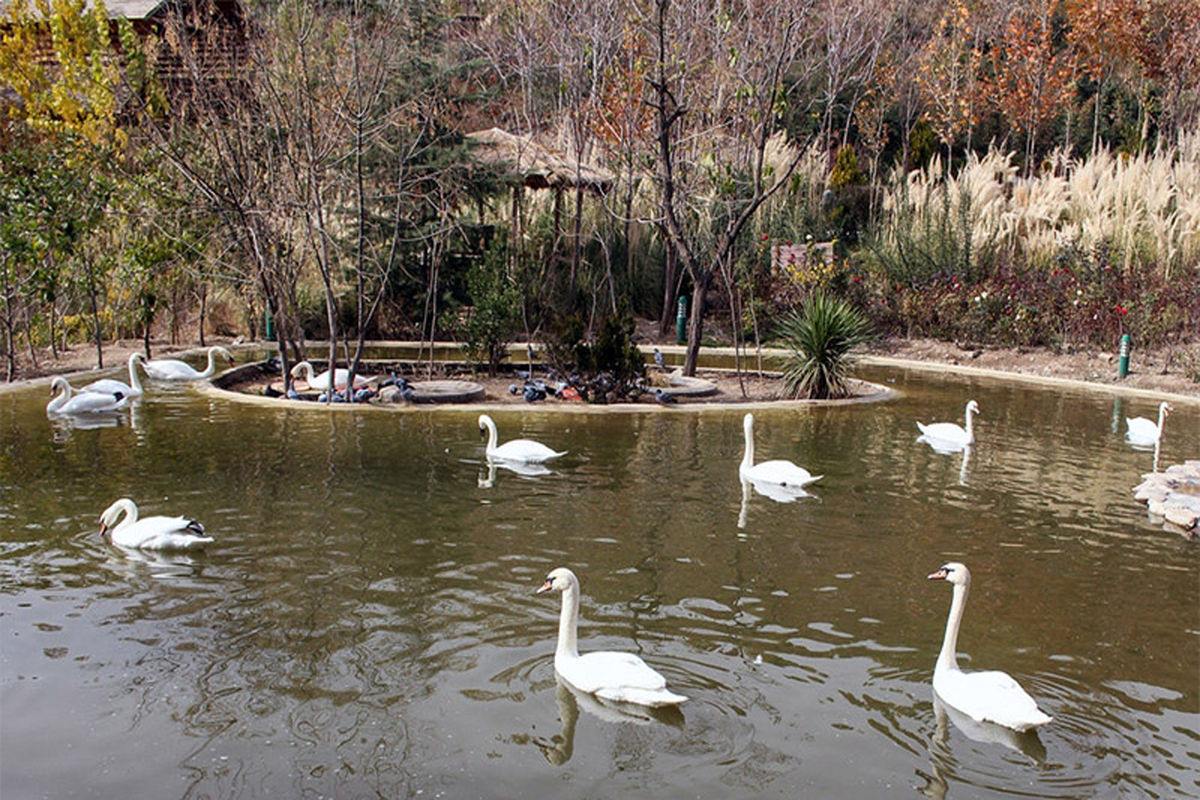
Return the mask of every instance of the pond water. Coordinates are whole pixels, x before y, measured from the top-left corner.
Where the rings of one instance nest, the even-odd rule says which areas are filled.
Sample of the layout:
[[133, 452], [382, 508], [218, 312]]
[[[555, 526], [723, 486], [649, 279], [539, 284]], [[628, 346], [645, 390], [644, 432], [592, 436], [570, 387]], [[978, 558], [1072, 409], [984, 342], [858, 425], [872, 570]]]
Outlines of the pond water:
[[[119, 427], [59, 430], [45, 418], [45, 386], [0, 394], [0, 789], [4, 797], [916, 797], [1179, 798], [1200, 796], [1200, 553], [1197, 545], [1152, 523], [1130, 492], [1154, 457], [1122, 442], [1124, 415], [1156, 416], [1153, 401], [874, 367], [863, 375], [902, 390], [892, 400], [846, 407], [756, 410], [758, 459], [788, 458], [823, 476], [808, 498], [785, 504], [742, 489], [736, 474], [742, 451], [742, 411], [558, 414], [538, 408], [493, 411], [502, 440], [522, 435], [571, 451], [540, 477], [486, 469], [474, 412], [289, 409], [232, 402], [185, 387], [155, 387]], [[534, 594], [547, 571], [572, 566], [582, 581], [581, 649], [636, 650], [690, 700], [676, 715], [630, 720], [556, 685], [552, 660], [560, 596]], [[924, 577], [947, 560], [964, 561], [975, 574], [958, 648], [965, 668], [1006, 670], [1056, 719], [1035, 736], [1005, 739], [935, 707], [930, 681], [950, 603], [949, 586]], [[219, 541], [202, 555], [134, 557], [97, 537], [98, 513], [119, 496], [132, 496], [145, 514], [185, 514], [199, 518]], [[978, 400], [977, 443], [967, 463], [918, 443], [914, 421], [960, 421], [966, 399]], [[1178, 403], [1160, 454], [1164, 465], [1200, 456], [1200, 407]]]

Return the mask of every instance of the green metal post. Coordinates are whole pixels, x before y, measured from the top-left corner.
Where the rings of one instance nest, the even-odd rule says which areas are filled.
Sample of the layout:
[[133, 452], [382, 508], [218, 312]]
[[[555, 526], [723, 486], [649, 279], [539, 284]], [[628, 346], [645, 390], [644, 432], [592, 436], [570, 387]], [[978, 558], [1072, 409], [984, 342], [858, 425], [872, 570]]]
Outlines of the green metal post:
[[274, 339], [274, 327], [272, 314], [269, 306], [267, 306], [264, 311], [265, 319], [265, 336], [266, 340], [270, 341]]
[[1118, 371], [1118, 377], [1123, 378], [1127, 376], [1129, 368], [1130, 353], [1132, 342], [1130, 334], [1123, 334], [1120, 340], [1119, 348]]
[[677, 323], [677, 344], [685, 344], [687, 340], [686, 323], [687, 325], [687, 295], [681, 295], [678, 300]]

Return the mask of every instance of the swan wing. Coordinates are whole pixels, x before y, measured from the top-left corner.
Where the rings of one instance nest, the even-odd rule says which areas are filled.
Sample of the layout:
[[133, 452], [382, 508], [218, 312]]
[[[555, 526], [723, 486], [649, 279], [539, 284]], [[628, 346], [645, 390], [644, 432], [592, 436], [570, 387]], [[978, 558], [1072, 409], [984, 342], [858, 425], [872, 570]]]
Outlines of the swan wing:
[[556, 659], [556, 667], [564, 679], [577, 688], [605, 700], [651, 706], [671, 705], [683, 702], [688, 698], [667, 691], [665, 678], [646, 664], [639, 656], [629, 653], [606, 651], [596, 651], [560, 663]]
[[136, 396], [142, 393], [121, 381], [113, 379], [100, 379], [83, 387], [79, 391], [83, 392], [112, 395], [113, 393], [120, 392], [123, 396], [128, 397]]
[[128, 405], [128, 400], [124, 398], [119, 399], [113, 394], [88, 393], [77, 394], [57, 409], [58, 413], [69, 415], [98, 413], [117, 410], [124, 408]]
[[1053, 719], [1038, 708], [1035, 700], [1009, 675], [1001, 671], [965, 672], [955, 669], [936, 672], [934, 678], [934, 688], [945, 702], [976, 720], [993, 723], [1019, 731], [1026, 731], [1049, 723]]
[[923, 435], [929, 438], [947, 442], [967, 442], [969, 438], [965, 430], [956, 423], [937, 423], [926, 425], [918, 422], [917, 426]]
[[196, 378], [200, 373], [184, 362], [176, 359], [157, 359], [143, 363], [146, 373], [152, 377], [163, 380], [186, 380]]
[[818, 480], [824, 476], [814, 476], [806, 470], [787, 460], [767, 460], [759, 463], [744, 471], [744, 477], [753, 482], [772, 483], [780, 485], [798, 488]]
[[567, 451], [556, 451], [537, 441], [525, 439], [513, 439], [499, 446], [488, 455], [492, 458], [515, 461], [535, 462], [544, 461], [564, 455]]
[[1127, 430], [1127, 438], [1135, 440], [1155, 441], [1159, 435], [1159, 428], [1156, 422], [1144, 417], [1139, 417], [1135, 418], [1126, 418]]
[[195, 549], [214, 541], [213, 537], [206, 536], [203, 526], [197, 521], [182, 517], [151, 516], [139, 520], [131, 524], [120, 526], [113, 531], [112, 538], [114, 543], [124, 547], [152, 550], [168, 550]]

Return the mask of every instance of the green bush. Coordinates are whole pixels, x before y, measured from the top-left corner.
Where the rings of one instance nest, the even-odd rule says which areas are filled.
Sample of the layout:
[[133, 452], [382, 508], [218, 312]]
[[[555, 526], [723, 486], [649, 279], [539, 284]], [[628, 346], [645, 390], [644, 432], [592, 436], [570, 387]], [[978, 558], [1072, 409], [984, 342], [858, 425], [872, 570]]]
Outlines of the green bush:
[[507, 273], [507, 251], [502, 237], [496, 237], [483, 260], [468, 271], [467, 280], [468, 290], [473, 306], [466, 324], [467, 354], [474, 362], [486, 364], [490, 376], [495, 376], [501, 361], [506, 357], [508, 345], [519, 324], [519, 312], [522, 298], [519, 290]]
[[785, 393], [792, 398], [825, 399], [844, 397], [849, 394], [848, 380], [854, 349], [870, 339], [872, 328], [866, 317], [847, 302], [822, 292], [815, 292], [808, 297], [799, 312], [792, 311], [781, 326], [785, 344], [792, 352], [787, 356], [783, 379]]

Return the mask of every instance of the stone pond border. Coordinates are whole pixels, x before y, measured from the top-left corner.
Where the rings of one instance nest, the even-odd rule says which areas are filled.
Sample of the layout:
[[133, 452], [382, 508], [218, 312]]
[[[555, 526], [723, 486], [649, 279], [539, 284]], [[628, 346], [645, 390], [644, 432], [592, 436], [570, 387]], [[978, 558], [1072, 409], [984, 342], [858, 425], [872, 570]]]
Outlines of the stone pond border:
[[[859, 364], [974, 377], [989, 380], [1024, 383], [1050, 388], [1072, 389], [1116, 396], [1168, 401], [1200, 407], [1200, 392], [1194, 395], [1098, 383], [1081, 380], [1035, 375], [976, 367], [869, 355], [858, 358]], [[543, 406], [538, 410], [607, 412], [616, 411], [640, 412], [661, 411], [668, 412], [802, 407], [813, 405], [832, 405], [879, 401], [895, 395], [897, 391], [880, 386], [886, 395], [835, 401], [773, 401], [706, 403], [691, 403], [669, 408], [646, 404], [621, 404], [609, 406]], [[202, 390], [223, 396], [234, 395], [238, 400], [269, 403], [279, 408], [281, 403], [290, 408], [300, 405], [311, 407], [315, 403], [254, 396], [220, 389], [209, 382], [197, 384]], [[513, 409], [512, 405], [472, 403], [464, 404], [419, 405], [419, 411], [433, 408], [463, 410], [483, 408]], [[49, 385], [55, 375], [0, 385], [0, 393], [17, 390], [28, 385]], [[108, 374], [117, 375], [124, 367], [116, 365], [107, 371], [85, 370], [63, 374], [68, 379], [93, 378]], [[384, 340], [369, 343], [371, 348], [418, 347], [417, 342]], [[733, 349], [726, 347], [705, 347], [703, 354], [723, 358], [733, 358]], [[260, 342], [248, 345], [229, 346], [234, 352], [269, 349], [273, 343]], [[658, 345], [665, 356], [681, 357], [686, 349], [680, 345]], [[525, 355], [525, 343], [509, 347], [513, 363], [519, 366]], [[443, 354], [461, 349], [456, 343], [438, 342], [433, 347]], [[761, 351], [764, 358], [776, 357], [786, 354], [783, 349], [765, 348]], [[171, 357], [184, 357], [204, 353], [203, 348], [171, 353]], [[329, 404], [330, 409], [363, 409], [357, 405]], [[641, 351], [649, 357], [653, 346], [640, 346]], [[743, 358], [756, 359], [757, 353], [750, 350]], [[240, 367], [235, 367], [214, 377], [219, 379]], [[312, 342], [310, 347], [319, 348], [320, 342]], [[408, 408], [396, 403], [396, 410]]]

